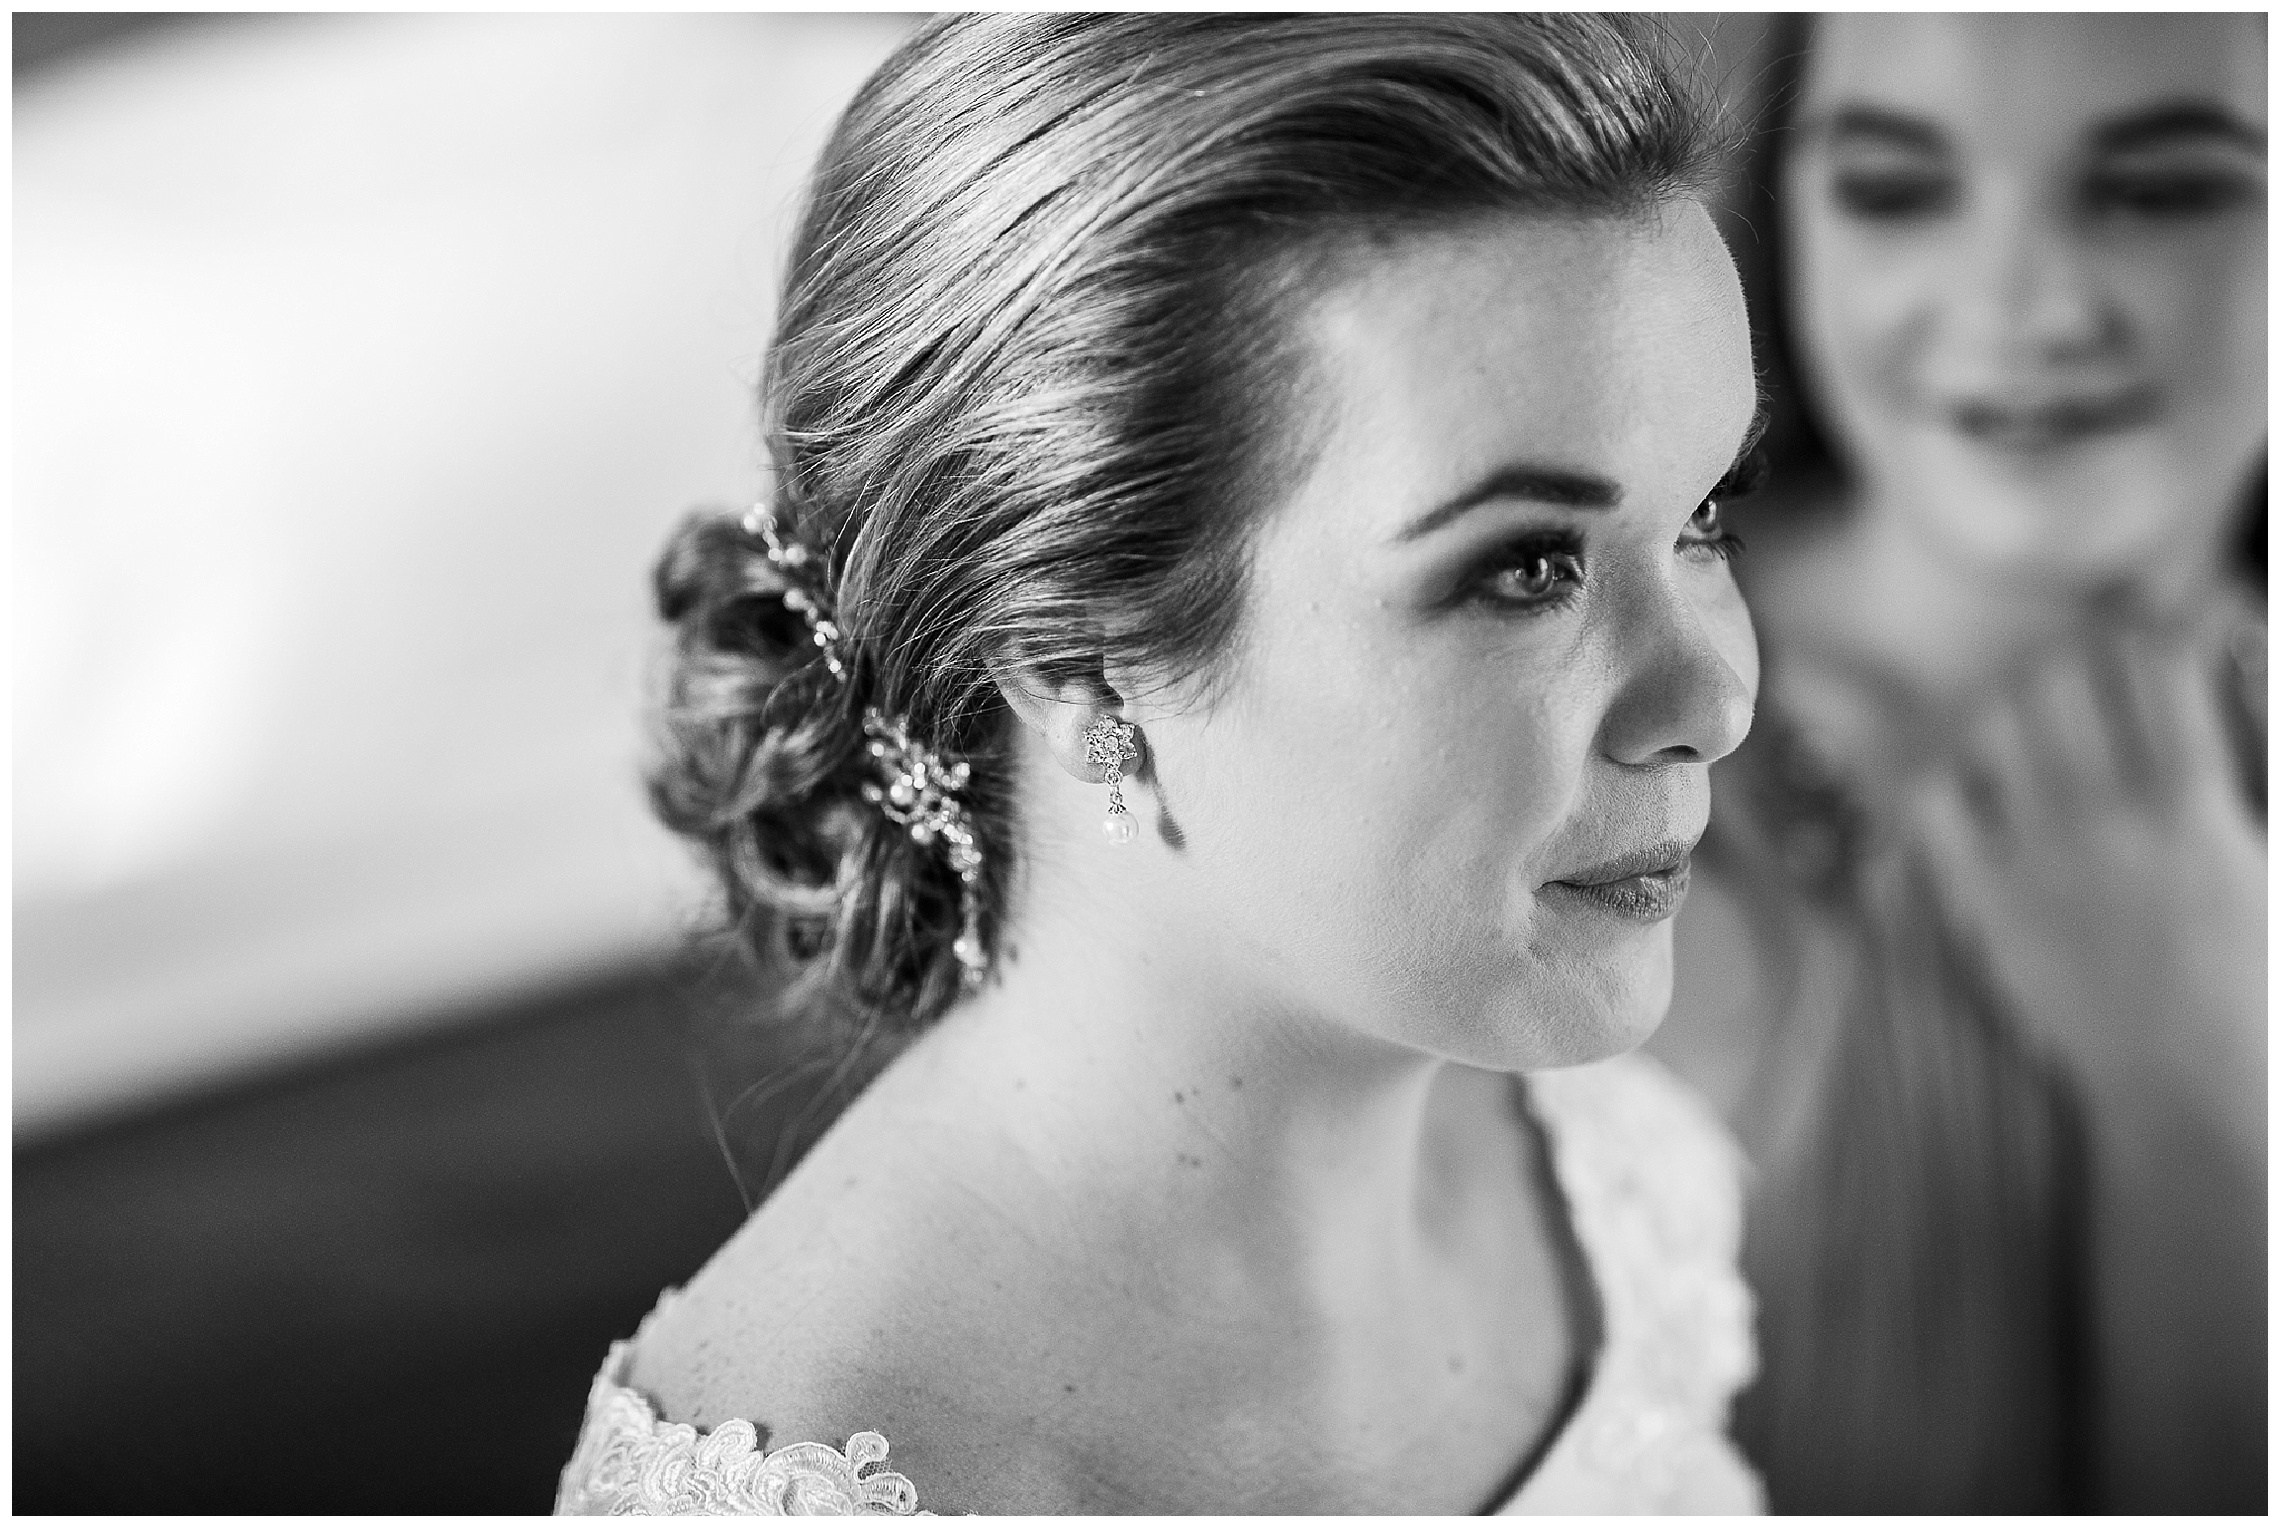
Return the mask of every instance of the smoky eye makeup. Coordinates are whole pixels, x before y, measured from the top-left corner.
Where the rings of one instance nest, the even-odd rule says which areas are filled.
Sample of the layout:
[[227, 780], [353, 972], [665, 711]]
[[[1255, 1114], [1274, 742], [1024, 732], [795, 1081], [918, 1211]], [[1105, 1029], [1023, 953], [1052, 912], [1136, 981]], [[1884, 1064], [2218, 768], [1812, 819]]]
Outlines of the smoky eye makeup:
[[[1586, 537], [1583, 529], [1569, 525], [1538, 525], [1497, 538], [1460, 561], [1448, 604], [1508, 614], [1530, 615], [1559, 609], [1570, 603], [1584, 586], [1587, 568]], [[1765, 479], [1769, 459], [1762, 445], [1754, 443], [1744, 450], [1684, 524], [1673, 549], [1681, 556], [1700, 561], [1729, 561], [1744, 551], [1743, 539], [1724, 524], [1723, 508], [1753, 493]]]
[[1739, 534], [1727, 527], [1724, 520], [1725, 501], [1713, 496], [1703, 500], [1689, 520], [1677, 544], [1680, 554], [1701, 561], [1731, 561], [1745, 551], [1745, 543]]
[[1527, 529], [1493, 542], [1466, 560], [1457, 585], [1458, 604], [1511, 613], [1535, 613], [1558, 608], [1569, 602], [1581, 587], [1585, 576], [1585, 536], [1573, 527], [1552, 526]]
[[1750, 448], [1698, 505], [1681, 534], [1677, 547], [1683, 555], [1728, 562], [1746, 550], [1744, 540], [1724, 523], [1724, 510], [1730, 504], [1755, 492], [1767, 475], [1768, 457], [1762, 445]]

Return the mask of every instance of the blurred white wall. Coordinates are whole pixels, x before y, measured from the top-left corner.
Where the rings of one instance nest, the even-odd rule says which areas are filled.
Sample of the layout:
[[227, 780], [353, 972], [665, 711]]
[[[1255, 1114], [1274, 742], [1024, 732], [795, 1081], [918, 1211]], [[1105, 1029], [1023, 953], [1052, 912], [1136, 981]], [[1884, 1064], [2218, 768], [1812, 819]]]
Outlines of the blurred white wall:
[[64, 66], [18, 90], [14, 113], [14, 1100], [17, 1137], [344, 1039], [423, 1022], [661, 948], [681, 931], [702, 890], [687, 857], [648, 820], [638, 786], [642, 694], [659, 639], [645, 603], [647, 565], [672, 520], [692, 502], [740, 500], [758, 480], [751, 391], [800, 182], [837, 110], [910, 24], [904, 16], [388, 16], [238, 17], [137, 52]]

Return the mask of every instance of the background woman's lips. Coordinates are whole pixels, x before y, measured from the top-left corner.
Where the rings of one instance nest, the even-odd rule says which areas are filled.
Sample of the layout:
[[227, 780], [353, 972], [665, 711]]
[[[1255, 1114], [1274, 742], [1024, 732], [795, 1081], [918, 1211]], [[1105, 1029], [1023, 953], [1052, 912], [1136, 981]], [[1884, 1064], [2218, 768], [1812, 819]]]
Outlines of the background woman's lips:
[[1947, 414], [1957, 430], [1978, 443], [2006, 450], [2033, 451], [2057, 449], [2136, 428], [2150, 422], [2159, 411], [2158, 395], [2151, 388], [2137, 388], [2113, 394], [2050, 399], [2038, 402], [2004, 402], [1977, 398], [1950, 405]]

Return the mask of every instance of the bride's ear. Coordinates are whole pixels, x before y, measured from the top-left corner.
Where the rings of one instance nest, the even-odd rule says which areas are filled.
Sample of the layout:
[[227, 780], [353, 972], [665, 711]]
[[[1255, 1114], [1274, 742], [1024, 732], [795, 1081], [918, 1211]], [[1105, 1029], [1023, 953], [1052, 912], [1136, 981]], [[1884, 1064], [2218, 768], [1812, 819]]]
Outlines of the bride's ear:
[[1098, 784], [1107, 779], [1104, 767], [1087, 759], [1086, 730], [1104, 717], [1120, 717], [1123, 700], [1097, 672], [1076, 678], [1055, 680], [1001, 661], [994, 661], [988, 666], [994, 684], [1024, 726], [1038, 737], [1061, 768], [1077, 780]]

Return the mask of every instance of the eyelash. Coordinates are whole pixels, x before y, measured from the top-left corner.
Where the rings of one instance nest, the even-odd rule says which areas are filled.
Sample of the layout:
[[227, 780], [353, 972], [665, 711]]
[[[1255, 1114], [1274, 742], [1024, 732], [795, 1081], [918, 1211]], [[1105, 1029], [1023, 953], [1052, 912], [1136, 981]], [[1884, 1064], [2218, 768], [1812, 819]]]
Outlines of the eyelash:
[[[1578, 532], [1562, 529], [1531, 532], [1499, 547], [1488, 558], [1475, 585], [1480, 601], [1494, 607], [1531, 613], [1557, 608], [1567, 603], [1583, 580], [1583, 538]], [[1558, 586], [1539, 594], [1523, 595], [1502, 591], [1496, 586], [1506, 573], [1541, 566], [1562, 571]]]
[[[1499, 608], [1534, 613], [1559, 608], [1569, 601], [1583, 580], [1584, 537], [1571, 529], [1533, 531], [1501, 546], [1489, 558], [1475, 584], [1479, 600]], [[1680, 538], [1677, 547], [1681, 554], [1700, 552], [1720, 561], [1730, 561], [1746, 550], [1743, 538], [1714, 521], [1721, 507], [1756, 490], [1765, 474], [1764, 451], [1753, 448], [1707, 495], [1695, 513], [1712, 512], [1714, 531], [1698, 539]], [[1498, 591], [1495, 586], [1504, 573], [1540, 566], [1561, 569], [1560, 586], [1538, 595], [1518, 596]]]
[[[1764, 482], [1768, 469], [1768, 459], [1763, 446], [1755, 446], [1742, 456], [1712, 490], [1696, 513], [1708, 508], [1713, 514], [1734, 501], [1752, 495]], [[1730, 561], [1746, 550], [1746, 542], [1737, 534], [1718, 524], [1714, 533], [1692, 544], [1707, 551], [1720, 560]]]
[[[1746, 550], [1746, 544], [1741, 537], [1714, 520], [1715, 529], [1700, 540], [1691, 543], [1681, 540], [1680, 547], [1700, 550], [1721, 561], [1731, 561]], [[1700, 515], [1703, 509], [1710, 510], [1714, 517], [1728, 500], [1715, 495], [1706, 499], [1696, 513]]]

